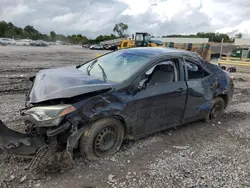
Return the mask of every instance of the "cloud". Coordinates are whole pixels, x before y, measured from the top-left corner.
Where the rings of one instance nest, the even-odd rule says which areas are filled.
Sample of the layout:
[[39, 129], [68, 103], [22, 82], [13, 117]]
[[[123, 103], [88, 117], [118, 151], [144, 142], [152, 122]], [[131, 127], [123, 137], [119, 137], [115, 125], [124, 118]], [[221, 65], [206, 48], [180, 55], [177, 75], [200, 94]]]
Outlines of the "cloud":
[[42, 32], [49, 33], [52, 29], [57, 33], [69, 34], [80, 33], [89, 37], [94, 37], [100, 34], [111, 34], [115, 24], [121, 22], [128, 24], [129, 28], [128, 33], [132, 34], [138, 31], [145, 31], [157, 36], [172, 34], [185, 34], [201, 32], [226, 32], [233, 35], [238, 32], [242, 32], [244, 36], [250, 36], [250, 17], [248, 16], [250, 12], [250, 1], [248, 0], [193, 0], [104, 0], [70, 0], [72, 1], [64, 0], [0, 0], [0, 20], [10, 21], [19, 26], [32, 25]]
[[67, 13], [62, 15], [56, 16], [50, 20], [52, 21], [52, 22], [56, 24], [69, 24], [73, 22], [79, 15], [79, 13]]

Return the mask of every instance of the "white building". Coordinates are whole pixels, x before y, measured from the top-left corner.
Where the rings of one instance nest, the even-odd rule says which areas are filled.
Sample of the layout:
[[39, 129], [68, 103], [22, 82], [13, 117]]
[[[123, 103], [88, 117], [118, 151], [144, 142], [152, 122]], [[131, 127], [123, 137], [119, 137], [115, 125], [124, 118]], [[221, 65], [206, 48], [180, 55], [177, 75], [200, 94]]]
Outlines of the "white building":
[[236, 38], [235, 41], [235, 45], [250, 45], [250, 38]]
[[174, 38], [168, 37], [170, 38], [166, 37], [168, 38], [152, 38], [155, 40], [159, 40], [165, 42], [183, 43], [187, 43], [200, 44], [207, 43], [209, 42], [209, 38]]

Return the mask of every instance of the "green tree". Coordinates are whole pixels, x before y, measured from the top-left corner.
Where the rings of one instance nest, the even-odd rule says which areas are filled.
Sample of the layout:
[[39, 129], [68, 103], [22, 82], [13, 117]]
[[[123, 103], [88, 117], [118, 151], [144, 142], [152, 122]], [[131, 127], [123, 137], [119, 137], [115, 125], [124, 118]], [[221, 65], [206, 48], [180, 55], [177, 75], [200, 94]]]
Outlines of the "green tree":
[[17, 36], [21, 36], [23, 32], [23, 29], [18, 27], [15, 27], [14, 30]]
[[235, 38], [242, 38], [243, 36], [243, 34], [241, 33], [237, 33], [236, 35], [235, 33]]
[[29, 33], [40, 33], [32, 26], [28, 25], [24, 27], [24, 31], [28, 32]]
[[1, 21], [3, 22], [0, 22], [0, 37], [5, 37], [5, 33], [6, 33], [8, 29], [8, 25], [5, 21]]
[[56, 33], [53, 31], [51, 31], [50, 34], [51, 40], [54, 41], [55, 41], [56, 37]]
[[123, 23], [118, 23], [120, 24], [116, 24], [113, 29], [114, 30], [112, 31], [117, 33], [119, 37], [123, 37], [125, 31], [127, 31], [128, 27], [128, 25]]

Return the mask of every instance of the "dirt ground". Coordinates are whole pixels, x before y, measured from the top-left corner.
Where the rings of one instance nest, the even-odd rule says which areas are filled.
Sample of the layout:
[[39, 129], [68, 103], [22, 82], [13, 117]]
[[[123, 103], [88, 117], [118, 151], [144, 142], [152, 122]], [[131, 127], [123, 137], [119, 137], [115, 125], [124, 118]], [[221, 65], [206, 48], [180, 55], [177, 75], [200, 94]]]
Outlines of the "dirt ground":
[[[180, 187], [234, 187], [250, 187], [250, 162], [249, 158], [250, 152], [250, 102], [249, 98], [250, 88], [250, 74], [238, 72], [233, 74], [235, 81], [235, 93], [232, 102], [221, 119], [216, 122], [210, 123], [198, 122], [168, 130], [152, 135], [134, 142], [128, 142], [124, 143], [121, 150], [113, 156], [94, 162], [90, 162], [82, 158], [78, 154], [75, 158], [74, 169], [66, 171], [32, 174], [32, 176], [25, 171], [25, 167], [29, 164], [30, 159], [21, 159], [4, 155], [0, 155], [0, 182], [5, 182], [1, 187], [54, 187], [88, 188], [93, 187], [141, 188]], [[7, 47], [0, 47], [0, 119], [10, 127], [17, 130], [21, 130], [23, 124], [18, 112], [24, 105], [24, 95], [29, 86], [28, 77], [36, 74], [40, 69], [63, 66], [76, 65], [84, 61], [96, 56], [97, 53], [104, 53], [104, 51], [93, 51], [76, 46], [51, 46], [46, 48], [40, 47]], [[244, 68], [244, 72], [249, 72]]]

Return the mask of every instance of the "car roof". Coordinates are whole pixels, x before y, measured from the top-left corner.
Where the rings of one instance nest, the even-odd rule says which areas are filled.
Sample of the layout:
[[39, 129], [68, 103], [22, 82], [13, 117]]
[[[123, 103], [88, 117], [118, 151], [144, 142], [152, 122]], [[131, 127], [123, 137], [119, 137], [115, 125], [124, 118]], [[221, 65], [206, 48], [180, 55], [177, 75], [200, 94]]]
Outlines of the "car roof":
[[134, 53], [150, 57], [155, 56], [162, 55], [177, 56], [181, 56], [185, 55], [186, 56], [190, 56], [196, 58], [198, 58], [197, 54], [193, 52], [188, 51], [179, 49], [164, 47], [133, 47], [135, 48], [131, 48], [123, 49], [121, 50], [130, 53]]

